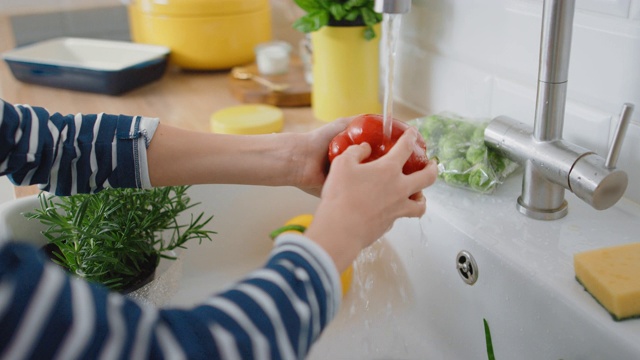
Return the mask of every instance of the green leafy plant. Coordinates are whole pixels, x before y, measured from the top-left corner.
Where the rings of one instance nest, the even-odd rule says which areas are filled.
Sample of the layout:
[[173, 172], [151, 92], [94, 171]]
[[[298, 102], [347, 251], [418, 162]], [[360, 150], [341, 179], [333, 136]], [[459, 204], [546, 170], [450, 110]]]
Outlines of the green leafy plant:
[[363, 35], [365, 39], [369, 40], [375, 38], [376, 36], [373, 26], [382, 21], [382, 15], [374, 11], [374, 0], [294, 0], [297, 5], [307, 13], [294, 22], [293, 27], [301, 32], [308, 33], [316, 31], [324, 26], [331, 25], [363, 25], [366, 27]]
[[201, 244], [203, 239], [211, 240], [210, 235], [216, 233], [203, 228], [213, 217], [205, 218], [203, 212], [196, 216], [192, 214], [188, 223], [182, 224], [178, 223], [178, 215], [186, 210], [190, 209], [200, 203], [190, 204], [191, 199], [185, 194], [189, 186], [156, 188], [150, 190], [132, 189], [107, 189], [95, 194], [81, 194], [64, 197], [43, 193], [39, 194], [40, 208], [24, 215], [31, 219], [37, 219], [48, 227], [43, 233], [48, 240], [49, 246], [54, 245], [50, 255], [53, 261], [65, 268], [71, 273], [93, 282], [100, 283], [115, 291], [124, 291], [136, 285], [142, 273], [146, 270], [152, 275], [161, 258], [175, 259], [169, 251], [179, 248], [183, 248], [188, 241], [197, 238]]

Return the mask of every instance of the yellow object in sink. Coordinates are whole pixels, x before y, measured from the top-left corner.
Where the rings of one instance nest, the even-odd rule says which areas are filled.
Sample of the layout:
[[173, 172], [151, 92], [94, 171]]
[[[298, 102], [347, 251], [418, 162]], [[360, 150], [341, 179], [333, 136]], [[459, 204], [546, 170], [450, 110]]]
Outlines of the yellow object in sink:
[[[270, 235], [274, 240], [277, 235], [286, 232], [298, 232], [303, 233], [308, 227], [311, 223], [313, 219], [313, 215], [309, 214], [301, 214], [290, 219], [281, 227], [272, 232]], [[343, 297], [347, 293], [350, 288], [352, 282], [353, 274], [353, 266], [350, 265], [340, 276]]]
[[633, 243], [622, 245], [588, 251], [576, 254], [574, 258], [574, 266], [577, 279], [594, 298], [617, 320], [640, 316], [640, 266], [640, 243]]

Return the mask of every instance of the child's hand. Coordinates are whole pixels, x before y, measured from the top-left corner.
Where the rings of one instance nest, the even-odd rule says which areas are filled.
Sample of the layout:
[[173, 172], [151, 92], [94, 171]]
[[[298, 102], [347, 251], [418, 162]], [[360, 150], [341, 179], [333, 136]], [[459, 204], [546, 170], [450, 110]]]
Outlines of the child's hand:
[[416, 194], [435, 182], [437, 175], [437, 163], [431, 160], [425, 169], [406, 175], [401, 170], [412, 153], [417, 135], [415, 129], [406, 131], [391, 150], [384, 156], [369, 163], [361, 163], [371, 154], [371, 147], [366, 143], [351, 146], [334, 160], [322, 192], [322, 199], [313, 222], [305, 234], [321, 245], [331, 255], [340, 271], [344, 270], [355, 258], [360, 251], [382, 236], [398, 217], [419, 217], [424, 214], [426, 202], [424, 197]]
[[326, 178], [329, 166], [328, 159], [328, 146], [330, 141], [339, 133], [344, 130], [353, 118], [341, 118], [308, 133], [300, 134], [299, 143], [291, 155], [297, 158], [292, 159], [292, 164], [295, 164], [294, 184], [299, 188], [308, 193], [319, 197]]

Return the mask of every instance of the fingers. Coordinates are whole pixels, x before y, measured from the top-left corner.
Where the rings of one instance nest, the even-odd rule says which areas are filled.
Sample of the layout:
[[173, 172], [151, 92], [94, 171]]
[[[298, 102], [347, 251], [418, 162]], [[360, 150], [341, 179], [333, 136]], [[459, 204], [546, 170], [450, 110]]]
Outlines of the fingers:
[[334, 137], [342, 131], [346, 129], [348, 125], [352, 120], [349, 116], [344, 118], [340, 118], [328, 124], [322, 126], [311, 132], [312, 136], [321, 140], [319, 140], [325, 147], [330, 141]]
[[361, 143], [361, 144], [349, 146], [340, 156], [336, 157], [336, 159], [341, 158], [346, 158], [350, 159], [355, 160], [356, 163], [361, 163], [370, 156], [372, 150], [370, 145], [367, 143]]
[[355, 117], [356, 116], [352, 116], [348, 117], [345, 117], [339, 118], [333, 121], [332, 124], [337, 127], [342, 128], [344, 129]]
[[437, 179], [437, 163], [434, 161], [430, 161], [425, 168], [421, 170], [405, 176], [406, 185], [405, 183], [407, 193], [410, 194], [412, 199], [419, 193], [424, 189], [434, 184]]
[[423, 178], [425, 182], [425, 186], [422, 188], [427, 187], [433, 185], [437, 179], [438, 173], [438, 162], [434, 160], [430, 160], [427, 165], [423, 170], [419, 171], [420, 175], [419, 176]]
[[[437, 161], [431, 160], [424, 169], [418, 171], [406, 176], [406, 189], [413, 199], [415, 194], [420, 193], [422, 189], [432, 185], [436, 181], [438, 173], [437, 166]], [[417, 137], [420, 136], [414, 128], [408, 128], [385, 157], [393, 162], [397, 163], [400, 168], [402, 168], [407, 160], [411, 155], [413, 153]]]
[[394, 146], [388, 152], [385, 157], [391, 158], [390, 160], [398, 162], [400, 165], [402, 167], [406, 161], [411, 155], [413, 151], [416, 140], [418, 135], [417, 131], [413, 128], [408, 128], [402, 135], [398, 140]]
[[425, 214], [426, 210], [426, 198], [419, 192], [412, 195], [407, 201], [403, 208], [403, 212], [402, 217], [421, 217]]
[[343, 118], [339, 118], [324, 126], [320, 128], [327, 131], [327, 133], [335, 135], [340, 132], [344, 130], [345, 130], [348, 125], [353, 119], [353, 117], [345, 117]]
[[412, 194], [409, 198], [411, 200], [415, 200], [413, 201], [419, 200], [424, 197], [423, 193], [420, 191], [417, 192]]

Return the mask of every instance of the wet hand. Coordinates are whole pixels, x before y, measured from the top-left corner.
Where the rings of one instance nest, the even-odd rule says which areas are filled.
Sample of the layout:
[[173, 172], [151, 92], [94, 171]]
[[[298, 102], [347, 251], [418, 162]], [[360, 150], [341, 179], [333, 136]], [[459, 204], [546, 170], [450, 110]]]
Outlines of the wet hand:
[[403, 174], [402, 169], [407, 160], [411, 155], [418, 135], [415, 129], [410, 129], [403, 134], [395, 145], [385, 156], [370, 162], [362, 163], [371, 153], [371, 147], [366, 143], [351, 146], [334, 159], [321, 196], [322, 200], [316, 212], [315, 219], [307, 231], [308, 236], [319, 243], [329, 252], [338, 266], [348, 266], [355, 258], [360, 250], [368, 246], [383, 235], [396, 219], [402, 217], [419, 217], [424, 214], [426, 201], [421, 191], [435, 182], [437, 175], [437, 164], [431, 160], [425, 168], [408, 175]]
[[345, 129], [352, 119], [351, 117], [347, 117], [338, 119], [311, 132], [300, 134], [298, 141], [298, 146], [295, 148], [292, 160], [293, 168], [296, 172], [294, 175], [294, 185], [306, 192], [315, 196], [320, 196], [325, 181], [328, 173], [329, 165], [327, 150], [329, 142], [339, 133]]

